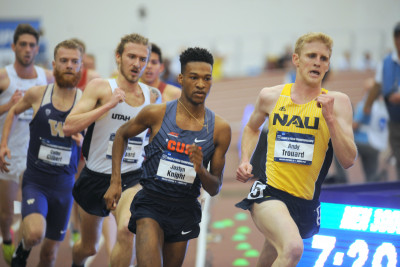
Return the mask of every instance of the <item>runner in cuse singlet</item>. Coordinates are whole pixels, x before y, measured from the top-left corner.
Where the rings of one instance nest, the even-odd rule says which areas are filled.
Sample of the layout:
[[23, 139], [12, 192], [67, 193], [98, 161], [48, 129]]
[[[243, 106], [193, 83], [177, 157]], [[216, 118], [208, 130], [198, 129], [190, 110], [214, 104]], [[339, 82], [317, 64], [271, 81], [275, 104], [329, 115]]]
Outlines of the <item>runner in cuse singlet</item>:
[[[304, 104], [296, 104], [292, 102], [290, 95], [292, 84], [286, 84], [272, 112], [269, 117], [269, 128], [267, 158], [266, 168], [267, 184], [275, 188], [289, 193], [297, 197], [309, 200], [318, 199], [321, 185], [328, 171], [333, 151], [330, 141], [330, 136], [328, 128], [322, 113], [322, 109], [318, 107], [315, 101]], [[327, 90], [321, 89], [326, 92]]]
[[215, 118], [212, 110], [206, 109], [207, 119], [208, 117], [207, 126], [200, 131], [181, 130], [176, 123], [176, 110], [178, 101], [167, 102], [167, 107], [161, 128], [154, 138], [145, 149], [147, 159], [143, 164], [146, 175], [150, 178], [144, 178], [140, 181], [144, 188], [165, 196], [176, 198], [197, 198], [200, 194], [201, 183], [189, 159], [186, 144], [195, 144], [200, 147], [203, 153], [203, 165], [207, 166], [215, 150], [213, 139]]

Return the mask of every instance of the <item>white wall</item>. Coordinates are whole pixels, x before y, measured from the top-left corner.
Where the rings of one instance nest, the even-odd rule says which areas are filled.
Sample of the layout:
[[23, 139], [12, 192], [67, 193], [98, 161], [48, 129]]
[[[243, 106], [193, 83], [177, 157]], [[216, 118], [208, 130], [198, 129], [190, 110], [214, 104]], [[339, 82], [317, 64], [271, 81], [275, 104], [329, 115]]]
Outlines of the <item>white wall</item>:
[[[0, 18], [5, 19], [37, 18], [41, 19], [51, 51], [57, 43], [67, 38], [76, 37], [86, 42], [88, 52], [96, 54], [98, 70], [102, 76], [108, 76], [115, 67], [113, 52], [121, 36], [135, 31], [149, 37], [151, 41], [160, 45], [166, 56], [171, 57], [177, 55], [183, 46], [202, 46], [226, 56], [225, 69], [228, 75], [243, 75], [262, 67], [267, 55], [279, 55], [287, 44], [293, 45], [298, 36], [310, 31], [322, 31], [332, 36], [334, 40], [334, 53], [332, 59], [333, 67], [344, 50], [348, 49], [352, 52], [354, 63], [365, 50], [370, 50], [377, 61], [389, 49], [393, 47], [392, 32], [395, 23], [400, 20], [400, 0], [333, 0], [329, 1], [317, 0], [207, 0], [200, 1], [188, 0], [118, 0], [112, 1], [76, 0], [0, 0]], [[147, 11], [146, 19], [140, 19], [138, 9], [143, 6]]]

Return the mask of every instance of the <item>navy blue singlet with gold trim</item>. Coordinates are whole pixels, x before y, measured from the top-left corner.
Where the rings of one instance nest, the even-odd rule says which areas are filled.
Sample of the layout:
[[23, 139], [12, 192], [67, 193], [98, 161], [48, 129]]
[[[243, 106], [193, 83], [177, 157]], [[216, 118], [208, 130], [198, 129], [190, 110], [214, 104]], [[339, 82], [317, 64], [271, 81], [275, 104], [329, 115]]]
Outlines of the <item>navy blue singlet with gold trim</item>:
[[81, 91], [76, 90], [75, 100], [68, 111], [60, 111], [53, 106], [52, 100], [52, 96], [54, 88], [54, 83], [47, 86], [42, 99], [41, 105], [36, 114], [30, 123], [30, 139], [28, 153], [26, 173], [37, 172], [50, 177], [59, 176], [64, 176], [73, 177], [77, 170], [78, 155], [76, 142], [70, 137], [65, 136], [62, 128], [66, 118], [74, 106], [81, 96]]

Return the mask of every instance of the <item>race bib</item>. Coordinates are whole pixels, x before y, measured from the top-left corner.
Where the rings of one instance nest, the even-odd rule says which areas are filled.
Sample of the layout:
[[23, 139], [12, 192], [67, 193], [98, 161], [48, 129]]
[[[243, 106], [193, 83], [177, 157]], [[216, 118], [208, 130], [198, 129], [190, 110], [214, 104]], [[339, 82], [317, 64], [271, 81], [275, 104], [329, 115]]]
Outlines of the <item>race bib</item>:
[[274, 161], [279, 162], [285, 162], [306, 165], [311, 165], [314, 151], [315, 138], [313, 135], [307, 134], [295, 133], [278, 131], [276, 135], [274, 155]]
[[[26, 110], [17, 116], [18, 120], [23, 121], [31, 121], [33, 117], [33, 110], [34, 109], [30, 108]], [[25, 94], [26, 90], [17, 89], [20, 91], [21, 91], [23, 95]], [[21, 85], [19, 85], [19, 87], [24, 87]]]
[[53, 144], [48, 140], [42, 140], [42, 143], [40, 147], [39, 152], [38, 158], [43, 161], [51, 165], [62, 166], [70, 165], [69, 164], [71, 159], [72, 149], [71, 147], [60, 146], [58, 145]]
[[176, 153], [174, 152], [164, 151], [162, 156], [160, 160], [159, 166], [157, 171], [157, 175], [158, 179], [166, 182], [178, 184], [183, 185], [191, 185], [195, 181], [196, 173], [192, 163], [190, 162], [189, 157], [185, 154]]
[[143, 141], [141, 138], [137, 137], [133, 137], [128, 140], [128, 143], [124, 158], [123, 159], [124, 162], [131, 163], [137, 163], [140, 158], [142, 155], [142, 147]]
[[255, 181], [257, 182], [254, 182], [250, 191], [250, 192], [247, 197], [248, 199], [252, 199], [263, 198], [264, 196], [264, 191], [266, 188], [268, 186], [259, 181]]
[[24, 111], [24, 112], [18, 115], [18, 120], [23, 121], [31, 121], [33, 116], [33, 109], [31, 108]]
[[[137, 137], [133, 137], [128, 140], [128, 142], [125, 154], [123, 158], [123, 162], [130, 163], [137, 163], [142, 155], [141, 156], [143, 142], [142, 138]], [[111, 133], [106, 154], [106, 158], [111, 159], [112, 157], [112, 148], [115, 137], [115, 133]]]

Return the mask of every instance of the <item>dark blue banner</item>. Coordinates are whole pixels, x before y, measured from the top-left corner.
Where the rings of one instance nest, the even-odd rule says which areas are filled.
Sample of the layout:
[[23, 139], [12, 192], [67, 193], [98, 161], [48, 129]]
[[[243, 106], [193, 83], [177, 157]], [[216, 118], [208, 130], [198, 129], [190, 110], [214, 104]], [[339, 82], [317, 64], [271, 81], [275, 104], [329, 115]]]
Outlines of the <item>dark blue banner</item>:
[[31, 19], [25, 20], [21, 19], [9, 20], [0, 19], [0, 49], [11, 49], [11, 45], [13, 42], [13, 38], [14, 32], [18, 25], [22, 23], [26, 23], [29, 24], [37, 30], [39, 30], [40, 26], [40, 20], [38, 19]]
[[379, 208], [366, 206], [359, 206], [329, 203], [321, 203], [321, 228], [319, 233], [311, 238], [304, 240], [304, 251], [298, 266], [302, 266], [306, 267], [313, 266], [319, 267], [328, 266], [386, 266], [397, 267], [400, 262], [400, 209]]

